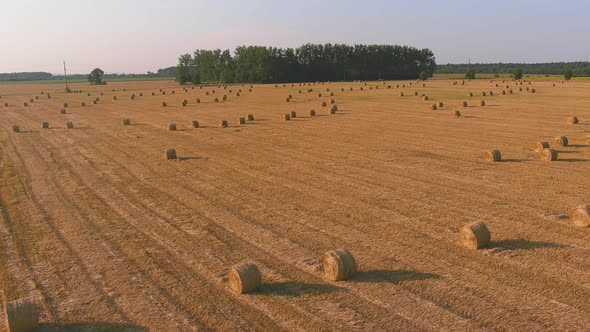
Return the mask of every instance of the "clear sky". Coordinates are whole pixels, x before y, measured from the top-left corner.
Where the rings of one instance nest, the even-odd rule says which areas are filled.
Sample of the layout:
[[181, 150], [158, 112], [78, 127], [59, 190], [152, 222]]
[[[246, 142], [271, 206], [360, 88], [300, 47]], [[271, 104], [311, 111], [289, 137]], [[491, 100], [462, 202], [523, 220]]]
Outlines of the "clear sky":
[[232, 49], [238, 45], [260, 45], [284, 47], [295, 47], [305, 43], [329, 43], [400, 44], [433, 49], [438, 63], [495, 62], [533, 62], [590, 60], [590, 1], [502, 0], [392, 1], [300, 0], [285, 1], [257, 0], [192, 0], [0, 0], [0, 72], [34, 71], [61, 72], [63, 58], [67, 61], [70, 73], [86, 73], [98, 66], [108, 73], [143, 73], [176, 64], [179, 55], [200, 48], [215, 48]]

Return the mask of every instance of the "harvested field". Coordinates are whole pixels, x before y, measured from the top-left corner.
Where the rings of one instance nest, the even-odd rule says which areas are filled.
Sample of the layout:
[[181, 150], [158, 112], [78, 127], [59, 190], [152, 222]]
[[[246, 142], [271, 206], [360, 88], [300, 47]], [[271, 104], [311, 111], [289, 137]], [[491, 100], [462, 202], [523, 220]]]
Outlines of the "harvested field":
[[[173, 81], [109, 82], [109, 86], [70, 85], [81, 94], [63, 94], [63, 87], [53, 84], [0, 84], [0, 96], [12, 107], [0, 108], [0, 287], [7, 300], [33, 299], [39, 306], [41, 330], [69, 330], [80, 326], [148, 329], [152, 331], [222, 330], [275, 330], [524, 331], [588, 331], [590, 320], [590, 228], [572, 223], [571, 209], [590, 203], [590, 122], [590, 81], [572, 81], [553, 89], [551, 81], [532, 81], [536, 93], [514, 90], [514, 94], [488, 94], [484, 108], [473, 100], [464, 108], [461, 104], [470, 91], [490, 91], [498, 81], [476, 80], [454, 85], [448, 80], [431, 80], [419, 91], [435, 101], [445, 100], [444, 112], [433, 112], [420, 97], [399, 97], [400, 90], [375, 88], [383, 82], [325, 83], [322, 87], [338, 92], [338, 112], [332, 116], [325, 110], [309, 115], [320, 103], [316, 93], [286, 85], [255, 85], [252, 90], [218, 103], [201, 88], [182, 90]], [[346, 248], [354, 258], [343, 277], [325, 277], [322, 262], [324, 253]], [[461, 227], [483, 221], [492, 234], [490, 243], [473, 251], [460, 242]], [[242, 273], [237, 292], [230, 287], [228, 271], [244, 261], [256, 264], [262, 279]], [[534, 143], [547, 141], [560, 157], [551, 163], [540, 159]], [[493, 148], [502, 152], [501, 162], [487, 163], [482, 155]], [[88, 94], [105, 96], [100, 103], [81, 106]], [[52, 94], [24, 107], [24, 103], [42, 91]], [[179, 154], [172, 162], [163, 153], [173, 147]], [[565, 121], [574, 111], [581, 121], [574, 126]], [[553, 144], [556, 137], [567, 136], [567, 147]], [[255, 114], [256, 120], [237, 125], [246, 114]], [[178, 123], [177, 131], [167, 131], [168, 123]], [[223, 119], [231, 119], [226, 129], [218, 128]], [[166, 94], [166, 108], [160, 90], [180, 92]], [[133, 119], [133, 125], [121, 126], [122, 119]], [[387, 85], [409, 85], [410, 81], [397, 81]], [[281, 115], [299, 113], [284, 122]], [[40, 129], [41, 122], [52, 123], [50, 128]], [[460, 110], [461, 120], [448, 115]], [[65, 115], [57, 111], [70, 104]], [[68, 120], [76, 126], [66, 130]], [[19, 134], [11, 129], [18, 123]]]

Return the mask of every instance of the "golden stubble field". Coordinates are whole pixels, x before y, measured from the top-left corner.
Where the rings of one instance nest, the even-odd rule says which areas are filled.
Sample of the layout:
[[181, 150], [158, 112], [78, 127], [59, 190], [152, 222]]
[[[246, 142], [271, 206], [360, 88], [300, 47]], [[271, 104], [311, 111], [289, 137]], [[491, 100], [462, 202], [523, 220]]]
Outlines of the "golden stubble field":
[[[424, 83], [408, 82], [328, 83], [310, 86], [270, 85], [211, 87], [184, 90], [172, 81], [113, 83], [100, 88], [78, 83], [71, 87], [84, 93], [64, 94], [62, 84], [0, 85], [1, 171], [0, 282], [6, 300], [33, 299], [41, 307], [41, 330], [185, 331], [190, 330], [506, 330], [581, 331], [590, 329], [590, 229], [574, 227], [568, 216], [572, 208], [590, 202], [590, 82], [533, 81], [531, 85], [483, 80], [461, 82], [434, 80]], [[358, 262], [358, 272], [351, 280], [332, 282], [323, 278], [319, 261], [324, 251], [347, 247]], [[228, 287], [227, 269], [245, 260], [258, 264], [264, 285], [252, 294], [238, 295]], [[458, 229], [473, 221], [485, 221], [493, 235], [490, 247], [474, 252], [457, 244]], [[533, 150], [538, 141], [548, 141], [559, 154], [559, 161], [543, 162]], [[487, 163], [482, 155], [491, 148], [501, 150], [503, 162]], [[334, 97], [338, 110], [333, 116], [320, 103]], [[552, 143], [555, 136], [568, 136], [570, 147], [558, 147]], [[175, 147], [179, 160], [167, 162], [163, 151]], [[255, 120], [238, 125], [238, 118], [252, 113]], [[298, 116], [283, 122], [281, 115], [295, 110]], [[568, 124], [569, 116], [579, 116], [580, 124]], [[440, 100], [445, 105], [434, 112], [430, 106]], [[507, 83], [514, 94], [500, 95]], [[219, 128], [220, 120], [228, 120], [228, 128]], [[177, 131], [167, 130], [170, 123], [177, 124]], [[307, 116], [310, 109], [316, 109], [317, 117]], [[200, 128], [191, 128], [193, 119], [199, 121]], [[12, 125], [19, 125], [21, 133], [13, 132]], [[535, 88], [535, 94], [517, 88]], [[482, 90], [495, 95], [481, 97]], [[59, 111], [68, 103], [66, 115]], [[127, 117], [132, 125], [122, 126]]]

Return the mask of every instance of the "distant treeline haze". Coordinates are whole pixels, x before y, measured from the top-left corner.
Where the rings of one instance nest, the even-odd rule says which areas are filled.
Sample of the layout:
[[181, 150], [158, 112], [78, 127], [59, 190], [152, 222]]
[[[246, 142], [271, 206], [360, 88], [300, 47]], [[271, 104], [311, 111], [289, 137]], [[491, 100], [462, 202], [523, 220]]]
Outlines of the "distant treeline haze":
[[228, 50], [197, 50], [192, 54], [180, 55], [176, 73], [177, 81], [182, 84], [189, 82], [196, 84], [203, 82], [215, 82], [228, 83], [237, 82], [260, 83], [293, 82], [370, 80], [385, 79], [416, 79], [422, 71], [423, 78], [431, 76], [436, 67], [434, 54], [431, 50], [397, 45], [379, 45], [307, 44], [297, 48], [279, 48], [259, 46], [240, 46], [232, 53]]
[[437, 65], [436, 72], [438, 74], [465, 74], [470, 68], [479, 74], [512, 74], [515, 69], [522, 69], [525, 75], [527, 74], [536, 75], [563, 75], [566, 70], [571, 68], [574, 76], [590, 76], [590, 62], [555, 62], [553, 63], [543, 63], [529, 64], [507, 63], [485, 64], [455, 64]]

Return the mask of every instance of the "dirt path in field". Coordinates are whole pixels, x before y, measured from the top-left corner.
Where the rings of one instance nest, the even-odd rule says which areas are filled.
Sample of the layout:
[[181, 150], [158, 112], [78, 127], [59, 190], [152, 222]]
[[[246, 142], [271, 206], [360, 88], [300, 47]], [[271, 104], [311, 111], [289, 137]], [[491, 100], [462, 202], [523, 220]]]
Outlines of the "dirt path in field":
[[[171, 82], [115, 83], [106, 87], [76, 86], [85, 93], [63, 95], [55, 85], [1, 85], [0, 122], [0, 221], [0, 277], [3, 294], [10, 300], [30, 296], [40, 303], [42, 330], [115, 329], [128, 331], [247, 330], [451, 330], [536, 330], [581, 331], [590, 327], [590, 230], [573, 227], [566, 216], [571, 207], [590, 202], [590, 128], [590, 83], [571, 82], [553, 87], [551, 81], [533, 83], [537, 93], [521, 91], [509, 81], [514, 94], [504, 95], [489, 81], [466, 82], [464, 86], [437, 79], [418, 86], [403, 82], [357, 84], [343, 83], [310, 86], [255, 85], [249, 93], [249, 86], [209, 87], [184, 90]], [[319, 259], [324, 251], [347, 247], [359, 262], [359, 273], [351, 280], [333, 283], [321, 277]], [[251, 295], [236, 295], [227, 286], [227, 269], [242, 261], [255, 261], [263, 275], [264, 287]], [[492, 231], [493, 245], [473, 253], [457, 245], [456, 234], [464, 224], [484, 220]], [[536, 141], [549, 141], [566, 134], [572, 146], [558, 148], [559, 162], [541, 162], [532, 150]], [[487, 149], [501, 149], [505, 162], [488, 164], [481, 156]], [[339, 110], [334, 117], [320, 103], [334, 97]], [[180, 161], [164, 161], [164, 148], [176, 148]], [[239, 126], [238, 117], [253, 114], [256, 120]], [[566, 117], [576, 115], [581, 119], [580, 125], [567, 125]], [[280, 115], [295, 110], [298, 116], [287, 123]], [[444, 108], [432, 112], [431, 102], [444, 101]], [[228, 129], [216, 127], [223, 119], [230, 121]], [[168, 123], [177, 123], [178, 131], [167, 131]], [[479, 97], [480, 92], [492, 90], [495, 96]], [[199, 120], [200, 129], [190, 128], [191, 120]], [[12, 124], [20, 125], [22, 133], [12, 133]], [[122, 126], [122, 119], [131, 118], [132, 126]], [[308, 117], [307, 110], [316, 109], [318, 116]], [[75, 129], [65, 129], [67, 120], [73, 121]], [[41, 129], [41, 121], [48, 121], [51, 129]], [[451, 116], [453, 110], [461, 110], [462, 118]], [[39, 95], [27, 108], [22, 103]], [[225, 93], [228, 101], [214, 103]], [[67, 114], [58, 112], [68, 102]], [[475, 106], [484, 98], [486, 107]], [[422, 92], [431, 98], [423, 102]], [[90, 100], [101, 97], [95, 106]]]

